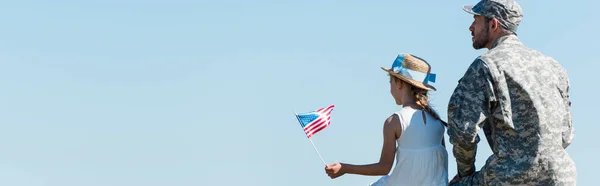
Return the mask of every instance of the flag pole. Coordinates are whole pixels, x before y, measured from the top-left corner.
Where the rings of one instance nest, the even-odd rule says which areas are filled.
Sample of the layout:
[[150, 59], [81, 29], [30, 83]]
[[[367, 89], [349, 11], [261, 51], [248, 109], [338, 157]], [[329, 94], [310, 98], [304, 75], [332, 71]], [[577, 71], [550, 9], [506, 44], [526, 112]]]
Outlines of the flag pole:
[[325, 166], [326, 165], [327, 165], [323, 158], [322, 157], [319, 152], [310, 138], [308, 138], [310, 142], [321, 159]]
[[[306, 137], [310, 140], [309, 141], [315, 150], [316, 152], [319, 156], [323, 163], [323, 164], [327, 166], [326, 162], [324, 160], [320, 154], [316, 147], [310, 138], [308, 136]], [[300, 124], [300, 121], [296, 112], [294, 113], [296, 117]]]

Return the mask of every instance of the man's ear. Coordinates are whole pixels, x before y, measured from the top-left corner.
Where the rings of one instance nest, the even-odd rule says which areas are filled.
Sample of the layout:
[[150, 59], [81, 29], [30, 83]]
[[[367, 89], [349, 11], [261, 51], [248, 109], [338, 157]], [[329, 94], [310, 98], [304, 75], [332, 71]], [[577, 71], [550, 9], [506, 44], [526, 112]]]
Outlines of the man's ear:
[[490, 30], [495, 30], [500, 29], [500, 25], [497, 19], [496, 18], [492, 18], [492, 19], [489, 24], [490, 28]]

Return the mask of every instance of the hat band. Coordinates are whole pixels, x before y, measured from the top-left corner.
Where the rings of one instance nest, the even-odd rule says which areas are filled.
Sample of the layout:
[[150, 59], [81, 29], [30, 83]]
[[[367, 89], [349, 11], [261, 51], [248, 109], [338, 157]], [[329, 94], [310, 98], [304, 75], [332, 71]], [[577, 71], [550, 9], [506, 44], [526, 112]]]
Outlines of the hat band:
[[392, 68], [392, 71], [410, 79], [418, 81], [420, 81], [426, 84], [429, 82], [435, 82], [436, 76], [435, 74], [429, 74], [413, 70], [405, 68], [401, 66], [396, 66]]

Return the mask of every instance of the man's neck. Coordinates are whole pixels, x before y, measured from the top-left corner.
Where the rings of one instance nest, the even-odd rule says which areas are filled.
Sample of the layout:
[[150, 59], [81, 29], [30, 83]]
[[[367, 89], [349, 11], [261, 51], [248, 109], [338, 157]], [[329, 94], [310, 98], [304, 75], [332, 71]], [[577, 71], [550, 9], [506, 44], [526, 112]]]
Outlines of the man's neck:
[[502, 33], [495, 34], [490, 41], [491, 41], [493, 42], [489, 42], [486, 46], [487, 49], [488, 47], [488, 51], [489, 50], [495, 47], [496, 45], [496, 41], [497, 43], [499, 39], [505, 36], [510, 35], [512, 34], [510, 33], [506, 33], [502, 32]]

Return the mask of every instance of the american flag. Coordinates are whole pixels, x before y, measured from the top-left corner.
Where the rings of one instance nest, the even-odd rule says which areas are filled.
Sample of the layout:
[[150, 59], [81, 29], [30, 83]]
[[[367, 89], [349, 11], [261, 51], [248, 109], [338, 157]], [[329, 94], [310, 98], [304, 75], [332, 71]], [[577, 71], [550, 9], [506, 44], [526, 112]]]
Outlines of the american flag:
[[330, 115], [334, 107], [334, 105], [330, 105], [330, 106], [323, 108], [321, 108], [315, 111], [306, 113], [296, 114], [297, 118], [299, 121], [302, 127], [308, 138], [312, 137], [315, 134], [330, 125]]

